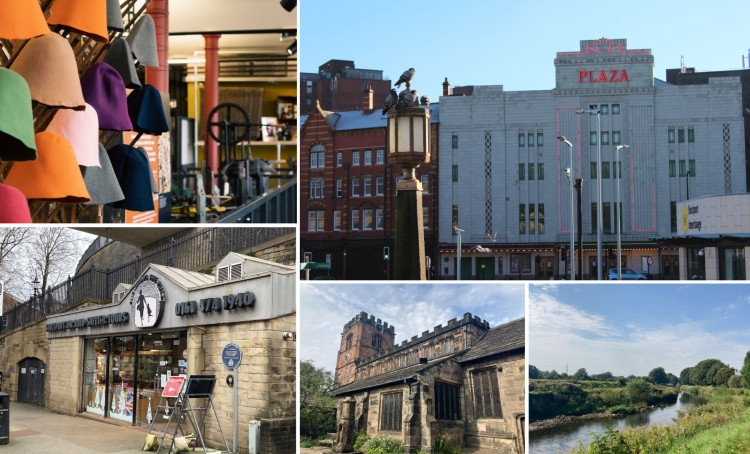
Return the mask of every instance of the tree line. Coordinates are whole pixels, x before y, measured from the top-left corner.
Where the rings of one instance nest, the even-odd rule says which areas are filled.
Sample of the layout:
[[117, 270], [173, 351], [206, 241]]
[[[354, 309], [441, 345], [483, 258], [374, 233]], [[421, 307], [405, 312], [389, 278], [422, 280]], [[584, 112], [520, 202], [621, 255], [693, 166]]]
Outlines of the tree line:
[[732, 388], [750, 388], [750, 351], [747, 351], [743, 364], [739, 372], [735, 369], [717, 359], [710, 359], [702, 360], [694, 366], [683, 369], [678, 377], [665, 371], [663, 367], [657, 367], [651, 370], [646, 378], [633, 375], [627, 377], [615, 376], [610, 372], [589, 375], [584, 367], [579, 369], [573, 374], [559, 373], [555, 370], [549, 371], [543, 371], [532, 365], [529, 365], [529, 379], [593, 381], [618, 381], [623, 385], [629, 381], [641, 378], [653, 384], [676, 386], [677, 384], [703, 386], [726, 386]]

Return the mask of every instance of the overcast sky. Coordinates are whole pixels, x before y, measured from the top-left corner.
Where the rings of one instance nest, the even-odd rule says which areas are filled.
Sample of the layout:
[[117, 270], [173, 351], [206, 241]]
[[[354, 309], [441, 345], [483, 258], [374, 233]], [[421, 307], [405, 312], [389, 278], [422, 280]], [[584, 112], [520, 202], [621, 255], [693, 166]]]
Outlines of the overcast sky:
[[616, 375], [647, 375], [654, 367], [664, 367], [667, 372], [678, 376], [684, 368], [695, 366], [699, 361], [716, 358], [739, 370], [750, 347], [750, 285], [744, 284], [607, 284], [530, 285], [528, 362], [542, 370], [564, 372], [567, 366], [570, 375], [582, 367], [590, 374], [609, 371]]
[[550, 90], [555, 86], [554, 58], [557, 52], [578, 51], [580, 40], [626, 38], [630, 49], [651, 49], [655, 59], [654, 77], [666, 80], [666, 68], [680, 68], [680, 55], [685, 55], [686, 66], [695, 67], [700, 71], [737, 69], [742, 67], [742, 55], [748, 54], [747, 23], [747, 0], [727, 0], [719, 2], [688, 0], [605, 2], [561, 2], [556, 0], [461, 2], [446, 0], [419, 1], [385, 0], [374, 2], [343, 0], [306, 0], [300, 3], [300, 28], [299, 55], [301, 71], [317, 73], [319, 66], [331, 59], [354, 60], [356, 68], [381, 70], [395, 83], [402, 72], [410, 67], [416, 68], [412, 86], [421, 94], [428, 94], [435, 103], [442, 92], [442, 84], [446, 76], [452, 85], [504, 85], [505, 90]]
[[395, 326], [396, 344], [420, 334], [424, 331], [431, 331], [439, 324], [445, 326], [450, 319], [462, 317], [465, 312], [470, 312], [489, 322], [491, 327], [524, 317], [524, 284], [485, 283], [459, 284], [450, 283], [410, 284], [325, 284], [303, 282], [300, 286], [300, 360], [313, 360], [317, 366], [334, 371], [344, 325], [362, 310]]

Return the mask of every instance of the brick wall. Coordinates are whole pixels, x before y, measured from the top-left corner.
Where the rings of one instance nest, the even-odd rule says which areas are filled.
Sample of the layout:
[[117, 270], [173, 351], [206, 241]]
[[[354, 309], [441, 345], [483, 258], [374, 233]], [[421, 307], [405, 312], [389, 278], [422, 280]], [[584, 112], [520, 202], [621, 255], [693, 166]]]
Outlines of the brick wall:
[[296, 418], [280, 418], [276, 419], [261, 419], [260, 434], [261, 452], [265, 454], [283, 454], [296, 452]]

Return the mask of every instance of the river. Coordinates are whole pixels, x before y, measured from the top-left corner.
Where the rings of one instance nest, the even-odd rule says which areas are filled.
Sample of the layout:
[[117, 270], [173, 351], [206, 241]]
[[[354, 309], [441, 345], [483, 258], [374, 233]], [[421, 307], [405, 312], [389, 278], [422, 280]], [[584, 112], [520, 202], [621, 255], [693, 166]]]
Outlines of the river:
[[577, 446], [580, 439], [585, 444], [592, 439], [591, 433], [603, 433], [607, 426], [613, 426], [618, 429], [655, 424], [672, 424], [674, 419], [678, 417], [678, 410], [687, 411], [696, 404], [690, 402], [690, 396], [681, 392], [676, 403], [650, 411], [631, 415], [584, 420], [578, 420], [548, 429], [534, 431], [529, 434], [530, 454], [552, 454], [561, 452], [567, 453], [571, 447]]

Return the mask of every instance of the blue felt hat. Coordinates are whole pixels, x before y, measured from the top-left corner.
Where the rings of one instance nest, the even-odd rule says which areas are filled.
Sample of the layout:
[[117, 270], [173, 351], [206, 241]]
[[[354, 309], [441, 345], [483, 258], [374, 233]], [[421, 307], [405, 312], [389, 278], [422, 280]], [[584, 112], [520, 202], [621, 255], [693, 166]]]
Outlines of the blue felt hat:
[[140, 212], [153, 211], [154, 207], [150, 179], [151, 168], [145, 155], [134, 147], [124, 144], [114, 146], [107, 151], [116, 177], [125, 199], [111, 203], [110, 206]]
[[134, 89], [127, 98], [128, 110], [129, 116], [133, 126], [133, 131], [155, 135], [159, 135], [164, 132], [169, 132], [169, 127], [165, 115], [160, 92], [151, 85], [147, 84], [142, 87]]

